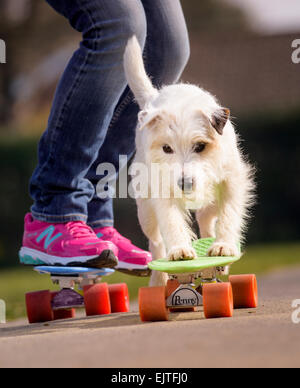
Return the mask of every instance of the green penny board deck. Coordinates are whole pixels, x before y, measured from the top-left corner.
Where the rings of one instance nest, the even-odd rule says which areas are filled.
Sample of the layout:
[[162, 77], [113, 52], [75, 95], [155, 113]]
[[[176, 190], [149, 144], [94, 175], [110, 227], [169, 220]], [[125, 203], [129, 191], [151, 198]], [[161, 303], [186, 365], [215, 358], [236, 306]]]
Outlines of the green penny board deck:
[[197, 259], [189, 260], [169, 261], [166, 259], [162, 259], [153, 261], [149, 264], [149, 268], [152, 270], [163, 272], [170, 274], [174, 274], [195, 273], [202, 270], [209, 268], [226, 266], [232, 264], [240, 259], [236, 257], [208, 257], [207, 252], [215, 240], [216, 239], [211, 238], [207, 238], [194, 241], [193, 246], [196, 251], [197, 255]]

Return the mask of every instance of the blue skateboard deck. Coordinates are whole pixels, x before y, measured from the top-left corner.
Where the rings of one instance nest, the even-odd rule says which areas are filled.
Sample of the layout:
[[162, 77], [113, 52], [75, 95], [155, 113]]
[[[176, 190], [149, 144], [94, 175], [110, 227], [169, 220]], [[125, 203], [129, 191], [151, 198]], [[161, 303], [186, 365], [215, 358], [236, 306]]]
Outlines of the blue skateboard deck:
[[71, 276], [78, 277], [82, 275], [86, 275], [91, 274], [101, 277], [110, 275], [116, 272], [112, 269], [107, 269], [105, 268], [101, 269], [82, 267], [68, 267], [48, 266], [38, 266], [34, 268], [35, 271], [41, 274], [48, 274], [52, 276]]
[[50, 275], [54, 284], [60, 285], [60, 290], [51, 301], [52, 310], [61, 310], [75, 308], [84, 307], [84, 300], [83, 296], [74, 290], [75, 285], [77, 285], [81, 288], [85, 285], [90, 285], [95, 284], [95, 282], [103, 277], [113, 274], [115, 272], [113, 269], [103, 268], [102, 269], [82, 267], [71, 267], [49, 266], [38, 266], [33, 269], [40, 274], [45, 275]]

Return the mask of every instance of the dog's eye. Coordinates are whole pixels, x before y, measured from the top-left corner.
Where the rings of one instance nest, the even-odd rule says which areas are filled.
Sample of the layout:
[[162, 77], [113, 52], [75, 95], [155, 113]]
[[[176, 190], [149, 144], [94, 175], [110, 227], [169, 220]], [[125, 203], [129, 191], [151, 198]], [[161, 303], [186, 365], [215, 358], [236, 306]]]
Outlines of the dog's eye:
[[164, 145], [163, 147], [163, 151], [167, 154], [173, 154], [174, 152], [172, 148], [168, 145]]
[[194, 152], [196, 153], [200, 153], [204, 151], [206, 147], [206, 144], [204, 143], [199, 143], [201, 142], [197, 143], [194, 147]]

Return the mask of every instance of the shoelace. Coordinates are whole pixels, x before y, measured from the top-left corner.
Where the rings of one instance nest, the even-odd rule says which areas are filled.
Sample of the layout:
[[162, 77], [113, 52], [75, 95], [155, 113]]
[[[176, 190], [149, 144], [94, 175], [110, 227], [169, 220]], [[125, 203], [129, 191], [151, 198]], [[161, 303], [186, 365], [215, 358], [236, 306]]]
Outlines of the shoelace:
[[94, 238], [95, 240], [95, 234], [94, 232], [88, 225], [81, 221], [73, 221], [75, 222], [70, 222], [66, 224], [66, 226], [70, 234], [75, 238]]

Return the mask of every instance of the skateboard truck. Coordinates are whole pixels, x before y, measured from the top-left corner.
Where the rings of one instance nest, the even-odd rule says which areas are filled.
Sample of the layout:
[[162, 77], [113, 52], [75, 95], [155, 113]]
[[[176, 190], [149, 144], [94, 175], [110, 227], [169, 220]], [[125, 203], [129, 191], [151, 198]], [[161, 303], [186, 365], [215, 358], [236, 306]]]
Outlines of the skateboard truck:
[[51, 303], [52, 309], [55, 310], [74, 308], [79, 308], [84, 307], [84, 298], [78, 293], [72, 289], [68, 288], [64, 288], [55, 295]]
[[99, 276], [99, 271], [95, 270], [94, 272], [92, 271], [75, 276], [59, 275], [51, 275], [51, 279], [53, 283], [53, 284], [58, 285], [61, 289], [65, 288], [69, 288], [74, 289], [75, 285], [79, 285], [81, 289], [82, 288], [88, 285], [92, 285], [100, 282], [101, 280], [101, 276]]
[[[180, 284], [176, 289], [167, 299], [167, 307], [174, 309], [191, 308], [198, 307], [203, 305], [202, 288], [202, 284], [207, 283], [217, 283], [217, 275], [219, 272], [217, 268], [210, 268], [191, 274], [169, 274], [169, 279], [176, 281]], [[195, 280], [201, 278], [201, 287], [195, 288]]]
[[[214, 267], [205, 269], [193, 274], [179, 274], [169, 275], [170, 280], [177, 280], [181, 285], [168, 297], [167, 302], [167, 307], [174, 309], [179, 308], [191, 308], [196, 307], [203, 306], [203, 284], [215, 283], [219, 283], [222, 281], [218, 279], [218, 276], [225, 275], [229, 268], [230, 267]], [[199, 287], [195, 288], [195, 279], [201, 279], [201, 283]]]
[[98, 276], [99, 270], [94, 272], [90, 272], [76, 276], [51, 275], [52, 283], [60, 286], [60, 291], [56, 294], [51, 303], [53, 310], [56, 310], [72, 308], [79, 308], [84, 307], [84, 298], [78, 293], [74, 289], [77, 284], [81, 290], [85, 286], [96, 284], [101, 281], [101, 277]]
[[203, 302], [203, 300], [202, 296], [198, 291], [194, 289], [192, 285], [188, 284], [181, 284], [168, 298], [166, 303], [167, 307], [172, 308], [192, 308], [200, 306], [202, 306]]

